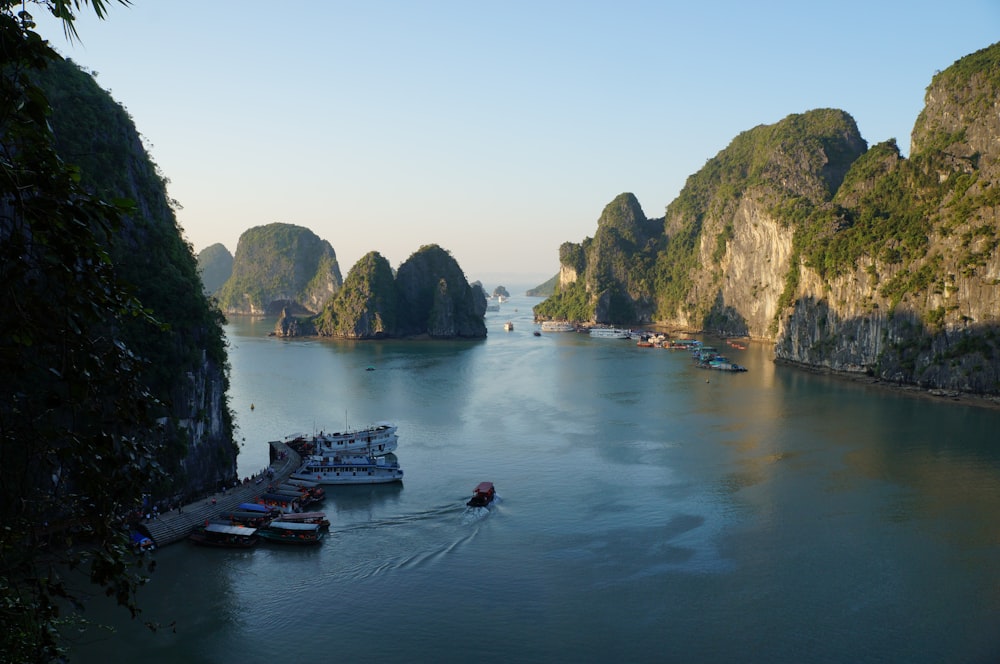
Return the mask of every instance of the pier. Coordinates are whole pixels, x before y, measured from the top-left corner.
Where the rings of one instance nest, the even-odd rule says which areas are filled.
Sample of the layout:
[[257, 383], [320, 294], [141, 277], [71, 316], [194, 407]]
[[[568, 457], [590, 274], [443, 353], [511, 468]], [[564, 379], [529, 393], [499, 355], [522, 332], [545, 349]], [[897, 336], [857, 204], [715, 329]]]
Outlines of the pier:
[[270, 465], [274, 473], [273, 478], [262, 477], [257, 481], [252, 480], [248, 483], [243, 483], [181, 507], [145, 521], [141, 526], [158, 548], [187, 538], [193, 529], [209, 520], [214, 520], [222, 513], [236, 510], [239, 504], [245, 502], [255, 502], [258, 497], [264, 493], [268, 484], [284, 482], [299, 467], [301, 460], [298, 454], [281, 441], [274, 441], [269, 443], [275, 452], [276, 461]]

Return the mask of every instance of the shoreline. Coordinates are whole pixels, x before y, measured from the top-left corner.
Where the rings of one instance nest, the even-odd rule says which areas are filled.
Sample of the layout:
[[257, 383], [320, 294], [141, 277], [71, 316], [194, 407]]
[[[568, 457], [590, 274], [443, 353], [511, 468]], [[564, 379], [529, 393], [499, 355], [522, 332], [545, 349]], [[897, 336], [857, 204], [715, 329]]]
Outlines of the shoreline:
[[893, 383], [870, 375], [842, 371], [775, 358], [771, 360], [778, 366], [783, 366], [815, 374], [830, 376], [840, 380], [867, 385], [888, 392], [940, 402], [949, 402], [957, 404], [1000, 411], [1000, 395], [979, 394], [940, 388], [928, 388], [910, 384]]

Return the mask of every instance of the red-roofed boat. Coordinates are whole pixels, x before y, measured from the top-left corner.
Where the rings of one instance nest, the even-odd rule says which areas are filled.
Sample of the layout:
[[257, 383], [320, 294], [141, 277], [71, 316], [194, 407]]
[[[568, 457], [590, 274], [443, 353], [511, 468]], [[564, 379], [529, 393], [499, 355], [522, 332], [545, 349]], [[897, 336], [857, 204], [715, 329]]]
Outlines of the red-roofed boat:
[[466, 504], [470, 507], [487, 507], [494, 501], [496, 494], [493, 482], [480, 482], [476, 487], [471, 498]]

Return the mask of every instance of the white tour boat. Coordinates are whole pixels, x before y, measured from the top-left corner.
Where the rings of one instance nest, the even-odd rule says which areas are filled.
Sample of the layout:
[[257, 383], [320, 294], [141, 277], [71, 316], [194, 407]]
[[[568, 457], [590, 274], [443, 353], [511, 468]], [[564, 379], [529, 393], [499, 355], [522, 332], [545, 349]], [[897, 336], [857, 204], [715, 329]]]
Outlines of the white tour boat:
[[380, 422], [364, 428], [348, 429], [338, 432], [321, 432], [312, 435], [298, 434], [286, 437], [283, 442], [287, 444], [301, 443], [311, 444], [311, 454], [325, 456], [344, 454], [362, 454], [372, 456], [379, 456], [393, 451], [398, 447], [397, 425], [385, 422]]
[[388, 454], [384, 456], [350, 455], [339, 455], [325, 456], [315, 455], [309, 456], [299, 469], [291, 474], [290, 479], [309, 481], [327, 485], [374, 484], [402, 481], [403, 473], [394, 454]]
[[631, 330], [611, 327], [592, 327], [589, 332], [591, 337], [597, 338], [614, 339], [631, 339]]
[[566, 321], [543, 321], [541, 324], [541, 332], [571, 332], [575, 331], [575, 327], [573, 324]]

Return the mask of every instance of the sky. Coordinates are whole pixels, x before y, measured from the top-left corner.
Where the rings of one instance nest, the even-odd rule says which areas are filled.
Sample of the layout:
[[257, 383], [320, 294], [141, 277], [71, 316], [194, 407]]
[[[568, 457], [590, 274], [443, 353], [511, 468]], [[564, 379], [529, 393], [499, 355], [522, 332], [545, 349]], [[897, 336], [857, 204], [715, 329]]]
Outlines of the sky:
[[84, 6], [76, 23], [80, 41], [70, 42], [40, 5], [30, 9], [44, 38], [87, 71], [127, 109], [168, 184], [168, 195], [179, 203], [178, 221], [195, 252], [220, 242], [235, 254], [239, 237], [247, 229], [277, 221], [307, 227], [334, 247], [344, 277], [359, 258], [375, 249], [396, 268], [423, 245], [438, 244], [452, 254], [471, 282], [533, 286], [557, 274], [559, 244], [594, 236], [603, 207], [624, 191], [635, 194], [648, 218], [660, 217], [691, 176], [743, 131], [816, 108], [839, 108], [852, 115], [869, 146], [894, 137], [905, 155], [932, 76], [964, 56], [1000, 41], [1000, 0], [822, 2], [513, 0], [502, 2], [414, 0], [284, 0], [133, 0], [128, 7], [113, 3], [103, 22]]

